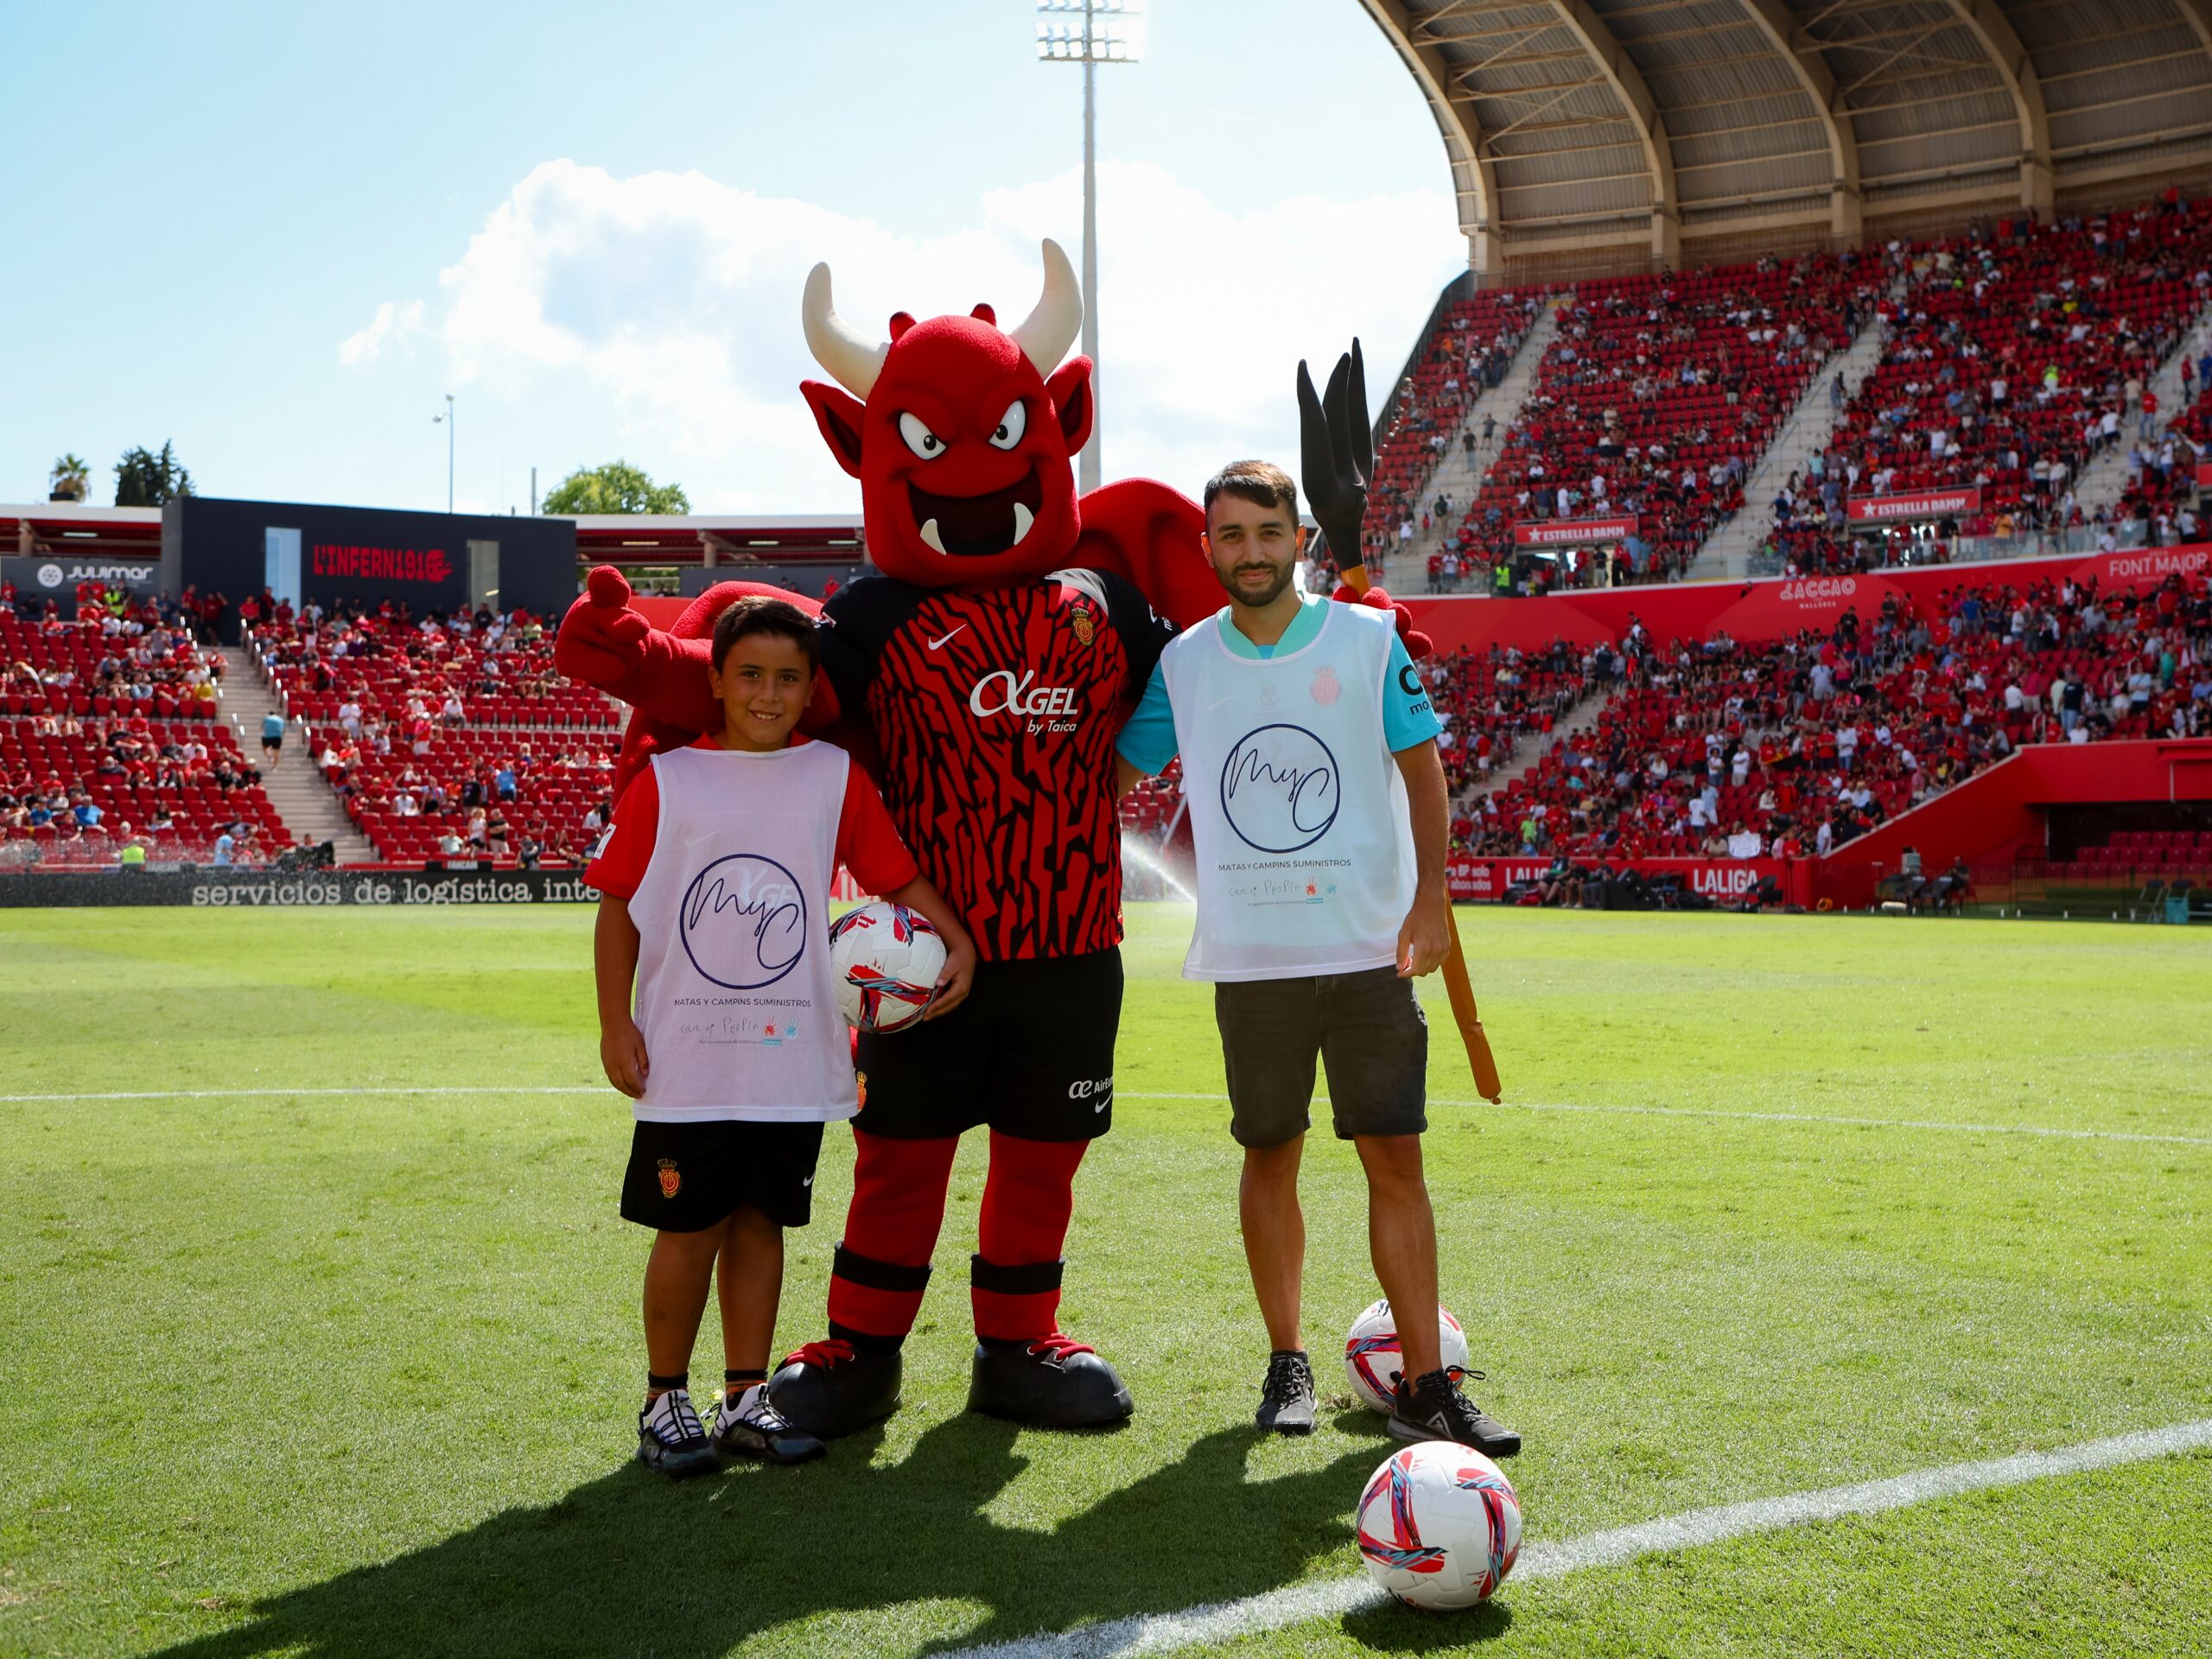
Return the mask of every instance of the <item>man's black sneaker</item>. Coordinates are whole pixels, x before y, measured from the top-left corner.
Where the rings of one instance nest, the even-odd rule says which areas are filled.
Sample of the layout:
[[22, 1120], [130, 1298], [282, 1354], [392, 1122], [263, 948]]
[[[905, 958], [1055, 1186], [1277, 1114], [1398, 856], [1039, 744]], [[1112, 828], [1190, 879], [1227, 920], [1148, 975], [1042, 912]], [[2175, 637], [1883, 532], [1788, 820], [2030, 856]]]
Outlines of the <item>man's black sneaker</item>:
[[673, 1389], [661, 1394], [644, 1406], [639, 1415], [639, 1459], [649, 1466], [677, 1479], [711, 1471], [718, 1466], [715, 1452], [685, 1389]]
[[1272, 1354], [1262, 1387], [1262, 1402], [1255, 1416], [1259, 1427], [1278, 1433], [1299, 1435], [1312, 1433], [1315, 1423], [1316, 1391], [1308, 1357], [1303, 1351], [1277, 1351]]
[[767, 1385], [768, 1399], [790, 1425], [823, 1440], [846, 1436], [888, 1414], [899, 1402], [903, 1365], [899, 1351], [863, 1352], [841, 1338], [810, 1343], [789, 1357]]
[[754, 1385], [734, 1399], [726, 1393], [719, 1404], [711, 1440], [715, 1451], [725, 1456], [752, 1458], [775, 1464], [796, 1464], [822, 1456], [826, 1449], [822, 1440], [791, 1425], [769, 1398], [766, 1385]]
[[969, 1410], [1036, 1427], [1067, 1429], [1101, 1427], [1125, 1420], [1133, 1411], [1132, 1396], [1112, 1365], [1089, 1346], [1058, 1334], [1033, 1342], [979, 1342], [973, 1358]]
[[1483, 1376], [1480, 1371], [1465, 1371], [1455, 1366], [1400, 1382], [1387, 1429], [1395, 1439], [1409, 1442], [1449, 1440], [1470, 1446], [1495, 1459], [1510, 1457], [1521, 1449], [1521, 1436], [1488, 1416], [1461, 1393], [1457, 1382], [1462, 1376]]

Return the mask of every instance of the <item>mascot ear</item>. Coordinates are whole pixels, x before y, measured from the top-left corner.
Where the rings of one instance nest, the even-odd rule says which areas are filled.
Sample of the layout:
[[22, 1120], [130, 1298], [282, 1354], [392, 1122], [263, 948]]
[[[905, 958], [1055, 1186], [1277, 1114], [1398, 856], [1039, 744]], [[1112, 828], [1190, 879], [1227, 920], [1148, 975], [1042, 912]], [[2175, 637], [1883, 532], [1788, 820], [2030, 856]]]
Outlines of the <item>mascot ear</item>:
[[802, 382], [801, 390], [815, 416], [822, 435], [843, 469], [855, 479], [861, 477], [861, 429], [864, 405], [842, 389], [823, 383], [808, 380]]
[[1062, 364], [1047, 379], [1046, 389], [1055, 405], [1070, 456], [1076, 454], [1088, 441], [1095, 413], [1090, 385], [1091, 362], [1087, 357], [1077, 356]]

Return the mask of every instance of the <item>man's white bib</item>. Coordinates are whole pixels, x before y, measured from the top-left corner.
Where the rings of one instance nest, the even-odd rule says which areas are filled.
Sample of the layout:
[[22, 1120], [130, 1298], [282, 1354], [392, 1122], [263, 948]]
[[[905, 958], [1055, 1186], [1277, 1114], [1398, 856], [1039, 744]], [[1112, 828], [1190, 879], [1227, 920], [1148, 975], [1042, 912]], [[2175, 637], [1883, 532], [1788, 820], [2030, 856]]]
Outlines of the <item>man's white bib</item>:
[[850, 761], [842, 749], [817, 741], [765, 753], [686, 747], [654, 757], [660, 814], [652, 859], [628, 909], [641, 936], [634, 1015], [645, 1037], [649, 1076], [635, 1116], [648, 1122], [718, 1119], [824, 1121], [853, 1116], [857, 1099], [847, 1032], [835, 995], [824, 907], [834, 876], [836, 837]]
[[1383, 733], [1383, 700], [1395, 631], [1389, 615], [1363, 607], [1329, 604], [1320, 632], [1303, 648], [1262, 660], [1236, 655], [1223, 638], [1227, 612], [1195, 626], [1169, 644], [1161, 662], [1174, 716], [1197, 861], [1198, 922], [1184, 973], [1192, 979], [1242, 981], [1357, 971], [1395, 963], [1399, 931], [1414, 896], [1415, 868], [1406, 791]]

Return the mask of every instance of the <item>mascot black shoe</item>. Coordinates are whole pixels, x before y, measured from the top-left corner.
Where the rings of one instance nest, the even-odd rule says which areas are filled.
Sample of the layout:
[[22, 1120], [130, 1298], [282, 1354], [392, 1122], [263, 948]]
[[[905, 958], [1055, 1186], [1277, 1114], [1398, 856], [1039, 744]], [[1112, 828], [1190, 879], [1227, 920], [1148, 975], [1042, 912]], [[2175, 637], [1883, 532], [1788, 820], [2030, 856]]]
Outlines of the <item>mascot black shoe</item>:
[[889, 1414], [900, 1402], [903, 1361], [897, 1347], [874, 1351], [856, 1349], [849, 1343], [835, 1338], [809, 1344], [789, 1357], [768, 1383], [769, 1400], [791, 1424], [824, 1440], [846, 1436]]
[[1132, 1396], [1111, 1364], [1089, 1346], [1058, 1334], [1038, 1341], [980, 1341], [974, 1355], [969, 1410], [1035, 1427], [1064, 1429], [1105, 1427], [1126, 1420], [1133, 1412]]

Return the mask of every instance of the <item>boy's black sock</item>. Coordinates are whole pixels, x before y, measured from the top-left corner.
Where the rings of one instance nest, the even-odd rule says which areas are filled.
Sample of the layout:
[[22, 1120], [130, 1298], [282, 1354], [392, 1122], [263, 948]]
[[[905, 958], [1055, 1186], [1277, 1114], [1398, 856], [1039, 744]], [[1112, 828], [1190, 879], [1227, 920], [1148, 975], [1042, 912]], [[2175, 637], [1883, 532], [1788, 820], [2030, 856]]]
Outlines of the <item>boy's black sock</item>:
[[765, 1369], [743, 1370], [732, 1368], [725, 1370], [725, 1395], [734, 1400], [742, 1395], [747, 1390], [753, 1386], [766, 1383], [768, 1374]]
[[667, 1392], [688, 1388], [688, 1372], [666, 1376], [648, 1372], [647, 1402]]

